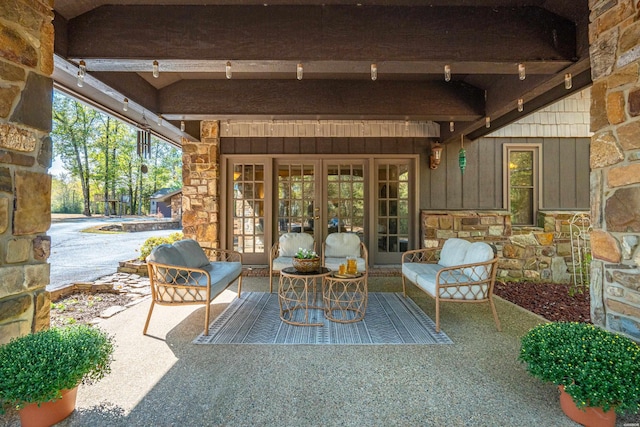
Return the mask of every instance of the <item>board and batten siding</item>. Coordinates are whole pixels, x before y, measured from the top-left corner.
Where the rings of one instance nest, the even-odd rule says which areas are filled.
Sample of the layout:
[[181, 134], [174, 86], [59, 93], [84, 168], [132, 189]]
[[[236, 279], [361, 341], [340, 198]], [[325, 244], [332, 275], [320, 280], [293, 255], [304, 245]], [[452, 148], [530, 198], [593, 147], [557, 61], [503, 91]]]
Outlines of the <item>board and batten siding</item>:
[[464, 175], [461, 174], [458, 161], [460, 143], [445, 144], [441, 163], [437, 170], [430, 170], [428, 166], [428, 155], [421, 157], [420, 196], [420, 209], [434, 210], [465, 209], [499, 210], [506, 208], [503, 199], [503, 144], [542, 144], [542, 198], [539, 208], [546, 210], [569, 210], [573, 209], [588, 210], [590, 206], [589, 199], [589, 148], [590, 138], [482, 138], [475, 141], [466, 141], [464, 147], [466, 151], [467, 164]]

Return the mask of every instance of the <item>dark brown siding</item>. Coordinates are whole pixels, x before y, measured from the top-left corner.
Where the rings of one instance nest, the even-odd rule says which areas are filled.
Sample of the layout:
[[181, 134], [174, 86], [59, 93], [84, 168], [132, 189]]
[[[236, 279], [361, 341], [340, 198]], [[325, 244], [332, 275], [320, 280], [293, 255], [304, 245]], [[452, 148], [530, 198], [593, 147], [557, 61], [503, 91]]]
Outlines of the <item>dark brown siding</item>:
[[482, 138], [478, 140], [465, 142], [467, 165], [463, 176], [460, 171], [458, 158], [460, 147], [459, 142], [445, 145], [440, 166], [435, 171], [429, 168], [427, 138], [357, 138], [339, 137], [267, 138], [221, 138], [221, 154], [301, 154], [305, 155], [340, 154], [420, 154], [420, 209], [478, 209], [487, 210], [502, 209], [503, 189], [502, 152], [504, 143], [531, 144], [542, 143], [542, 202], [540, 208], [547, 210], [578, 209], [589, 209], [589, 138]]
[[424, 153], [427, 145], [427, 138], [380, 137], [376, 138], [338, 137], [295, 137], [283, 138], [279, 137], [271, 138], [260, 137], [232, 138], [221, 138], [221, 154], [368, 154], [411, 154]]
[[580, 209], [589, 209], [589, 138], [482, 138], [465, 144], [467, 163], [464, 175], [461, 174], [458, 161], [460, 143], [447, 144], [443, 152], [441, 166], [435, 170], [429, 170], [427, 156], [421, 160], [422, 174], [420, 178], [420, 209], [477, 209], [490, 210], [503, 208], [503, 190], [502, 151], [504, 143], [530, 144], [542, 143], [542, 202], [540, 208], [547, 210]]

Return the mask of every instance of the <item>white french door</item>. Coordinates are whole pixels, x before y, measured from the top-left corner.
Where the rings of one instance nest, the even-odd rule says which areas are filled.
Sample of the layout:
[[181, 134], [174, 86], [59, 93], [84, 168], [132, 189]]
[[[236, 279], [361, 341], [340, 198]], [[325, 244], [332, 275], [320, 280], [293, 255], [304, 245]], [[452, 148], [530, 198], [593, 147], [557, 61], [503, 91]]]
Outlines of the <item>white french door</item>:
[[268, 264], [270, 247], [286, 232], [304, 232], [313, 235], [318, 252], [327, 235], [336, 232], [353, 232], [369, 247], [370, 264], [398, 264], [404, 251], [410, 248], [414, 230], [412, 218], [415, 207], [411, 201], [415, 199], [412, 169], [415, 159], [396, 159], [350, 158], [346, 159], [285, 157], [268, 159], [248, 157], [228, 158], [226, 165], [228, 184], [226, 188], [225, 207], [227, 221], [226, 234], [226, 245], [243, 253], [244, 264], [263, 265]]

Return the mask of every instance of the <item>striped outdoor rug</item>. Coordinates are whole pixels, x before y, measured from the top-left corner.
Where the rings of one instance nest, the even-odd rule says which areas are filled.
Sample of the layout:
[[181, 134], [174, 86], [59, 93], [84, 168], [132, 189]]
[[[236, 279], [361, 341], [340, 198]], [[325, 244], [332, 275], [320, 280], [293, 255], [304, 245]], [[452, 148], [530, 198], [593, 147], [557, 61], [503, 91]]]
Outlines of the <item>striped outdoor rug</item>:
[[281, 321], [277, 293], [248, 292], [242, 294], [242, 298], [236, 299], [212, 322], [208, 336], [200, 335], [194, 340], [194, 344], [356, 344], [361, 345], [384, 344], [451, 344], [452, 342], [444, 332], [436, 333], [434, 322], [409, 298], [405, 298], [399, 293], [369, 293], [367, 310], [364, 320], [347, 324], [332, 322], [326, 319], [321, 310], [310, 310], [310, 318], [312, 322], [323, 323], [323, 326], [293, 326]]

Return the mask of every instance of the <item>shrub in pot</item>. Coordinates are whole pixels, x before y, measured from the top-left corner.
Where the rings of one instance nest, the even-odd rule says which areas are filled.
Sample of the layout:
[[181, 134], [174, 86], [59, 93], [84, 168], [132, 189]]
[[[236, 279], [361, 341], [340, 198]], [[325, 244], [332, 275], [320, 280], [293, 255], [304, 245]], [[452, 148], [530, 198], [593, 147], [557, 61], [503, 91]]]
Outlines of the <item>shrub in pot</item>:
[[522, 338], [519, 359], [527, 365], [528, 372], [540, 379], [563, 387], [578, 408], [583, 410], [587, 407], [600, 407], [605, 414], [609, 411], [617, 413], [638, 413], [640, 409], [640, 346], [630, 339], [599, 328], [589, 323], [569, 322], [552, 322], [534, 327]]
[[[63, 391], [75, 389], [80, 383], [90, 383], [101, 379], [109, 373], [114, 349], [113, 339], [101, 329], [87, 325], [79, 325], [63, 328], [53, 328], [17, 338], [0, 347], [0, 411], [11, 405], [19, 410], [32, 404], [48, 406], [47, 402], [57, 401], [62, 397]], [[26, 421], [21, 414], [23, 427]], [[75, 405], [75, 400], [71, 409], [70, 413]]]

